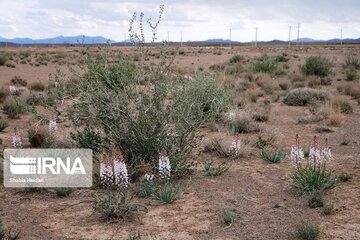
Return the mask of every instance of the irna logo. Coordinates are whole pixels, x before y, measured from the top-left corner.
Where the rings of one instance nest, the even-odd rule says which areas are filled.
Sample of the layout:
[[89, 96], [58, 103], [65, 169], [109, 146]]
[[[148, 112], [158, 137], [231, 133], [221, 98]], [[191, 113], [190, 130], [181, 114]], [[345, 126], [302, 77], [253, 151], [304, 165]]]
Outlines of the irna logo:
[[73, 160], [69, 157], [64, 158], [56, 157], [57, 158], [49, 157], [14, 157], [10, 154], [10, 172], [13, 174], [58, 174], [86, 174], [84, 166], [80, 158], [78, 157], [74, 158]]

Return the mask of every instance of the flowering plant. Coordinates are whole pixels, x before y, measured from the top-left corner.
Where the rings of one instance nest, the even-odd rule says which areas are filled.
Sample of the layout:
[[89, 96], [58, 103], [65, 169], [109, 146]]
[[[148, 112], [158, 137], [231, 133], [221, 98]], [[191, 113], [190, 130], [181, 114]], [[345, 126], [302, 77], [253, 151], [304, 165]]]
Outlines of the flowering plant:
[[331, 149], [328, 143], [328, 139], [325, 139], [325, 145], [322, 147], [319, 146], [316, 135], [314, 136], [312, 145], [309, 150], [309, 156], [305, 159], [304, 153], [300, 145], [299, 135], [296, 135], [296, 143], [291, 149], [290, 156], [291, 160], [295, 163], [296, 168], [294, 173], [292, 176], [293, 186], [300, 189], [302, 193], [312, 193], [315, 191], [322, 191], [327, 190], [333, 188], [336, 184], [336, 179], [332, 175], [333, 171], [326, 168], [331, 159], [332, 158]]

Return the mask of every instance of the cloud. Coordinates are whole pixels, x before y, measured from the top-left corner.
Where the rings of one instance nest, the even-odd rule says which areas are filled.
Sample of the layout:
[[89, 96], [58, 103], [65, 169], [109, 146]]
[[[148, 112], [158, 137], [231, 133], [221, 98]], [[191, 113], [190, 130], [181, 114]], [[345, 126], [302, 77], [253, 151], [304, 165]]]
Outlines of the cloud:
[[[165, 12], [159, 30], [159, 39], [166, 39], [169, 33], [170, 40], [180, 40], [180, 32], [183, 32], [183, 40], [200, 40], [210, 38], [229, 38], [229, 29], [232, 28], [232, 39], [242, 41], [251, 41], [254, 37], [254, 28], [259, 27], [259, 40], [288, 39], [288, 26], [295, 26], [301, 22], [301, 36], [322, 39], [339, 37], [341, 26], [344, 30], [344, 37], [360, 37], [359, 20], [360, 1], [354, 0], [320, 0], [316, 1], [310, 0], [280, 0], [276, 1], [258, 0], [247, 1], [243, 0], [234, 1], [230, 0], [194, 0], [190, 1], [170, 0], [165, 3]], [[26, 37], [39, 38], [52, 37], [56, 35], [99, 35], [117, 40], [122, 40], [129, 27], [129, 21], [134, 11], [141, 11], [145, 13], [145, 20], [150, 17], [155, 20], [159, 10], [160, 0], [147, 1], [143, 0], [138, 1], [98, 0], [64, 0], [60, 1], [44, 0], [29, 0], [25, 1], [17, 0], [8, 1], [0, 0], [0, 36], [7, 37]], [[146, 31], [146, 35], [150, 37], [150, 31]]]

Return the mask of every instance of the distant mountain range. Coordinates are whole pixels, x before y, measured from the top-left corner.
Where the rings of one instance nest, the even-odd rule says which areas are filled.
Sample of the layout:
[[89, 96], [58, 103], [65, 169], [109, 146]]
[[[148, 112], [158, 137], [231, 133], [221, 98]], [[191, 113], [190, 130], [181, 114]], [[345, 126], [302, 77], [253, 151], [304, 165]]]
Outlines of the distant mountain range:
[[[300, 38], [299, 40], [300, 44], [301, 42], [306, 43], [341, 43], [341, 39], [320, 40], [319, 40], [308, 38]], [[213, 43], [231, 43], [229, 42], [236, 43], [241, 43], [238, 41], [232, 41], [228, 39], [223, 39], [219, 38], [221, 39], [209, 39], [204, 42]], [[267, 41], [257, 41], [260, 43], [279, 44], [284, 44], [289, 42], [287, 41], [286, 41], [274, 39], [275, 40]], [[356, 38], [358, 39], [343, 39], [342, 42], [346, 44], [347, 43], [360, 43], [360, 38]], [[292, 43], [296, 43], [298, 41], [296, 40], [291, 40]]]
[[[59, 36], [52, 38], [41, 39], [21, 38], [8, 39], [6, 38], [0, 37], [0, 43], [25, 44], [86, 44], [97, 44], [116, 43], [114, 40], [108, 39], [101, 36], [88, 36], [80, 35], [78, 36]], [[247, 42], [233, 41], [229, 39], [216, 38], [214, 39], [210, 39], [203, 41], [188, 41], [190, 42], [213, 43], [221, 44], [236, 43], [245, 43]], [[308, 38], [301, 38], [299, 42], [308, 43], [340, 43], [342, 39], [319, 40]], [[289, 41], [277, 40], [276, 39], [269, 41], [259, 41], [259, 43], [274, 44], [285, 44]], [[347, 43], [360, 43], [360, 38], [355, 39], [343, 39], [342, 42], [346, 44]], [[131, 42], [130, 38], [129, 40], [125, 40], [125, 44]], [[292, 40], [293, 44], [297, 42], [297, 40]]]
[[114, 43], [115, 41], [99, 36], [92, 37], [90, 36], [78, 35], [80, 36], [59, 36], [52, 38], [41, 39], [21, 38], [8, 39], [6, 38], [0, 37], [0, 42], [5, 42], [19, 44], [80, 44], [104, 44], [110, 42], [110, 43]]

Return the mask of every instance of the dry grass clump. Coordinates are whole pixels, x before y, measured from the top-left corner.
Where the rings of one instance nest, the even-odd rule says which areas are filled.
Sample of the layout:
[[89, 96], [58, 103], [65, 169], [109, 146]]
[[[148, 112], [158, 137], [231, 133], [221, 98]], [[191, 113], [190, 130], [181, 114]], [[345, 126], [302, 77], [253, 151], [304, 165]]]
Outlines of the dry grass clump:
[[38, 127], [40, 128], [30, 128], [28, 131], [28, 138], [30, 143], [32, 147], [37, 148], [49, 147], [53, 146], [54, 140], [54, 136], [50, 133], [48, 128], [42, 127]]
[[339, 108], [332, 108], [334, 109], [330, 112], [329, 117], [329, 121], [330, 125], [335, 126], [339, 126], [342, 122], [344, 120], [344, 116], [341, 112], [341, 109]]
[[32, 90], [37, 91], [44, 91], [45, 89], [45, 85], [41, 82], [35, 82], [31, 84], [30, 84], [29, 88]]
[[24, 79], [17, 75], [15, 76], [11, 79], [11, 82], [15, 85], [23, 86], [27, 86], [27, 80]]

